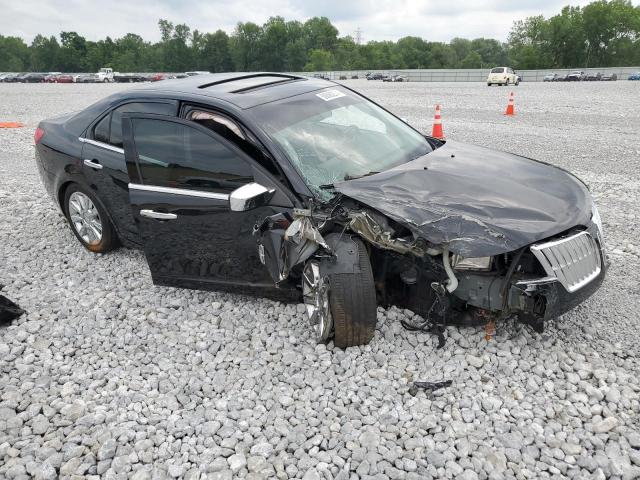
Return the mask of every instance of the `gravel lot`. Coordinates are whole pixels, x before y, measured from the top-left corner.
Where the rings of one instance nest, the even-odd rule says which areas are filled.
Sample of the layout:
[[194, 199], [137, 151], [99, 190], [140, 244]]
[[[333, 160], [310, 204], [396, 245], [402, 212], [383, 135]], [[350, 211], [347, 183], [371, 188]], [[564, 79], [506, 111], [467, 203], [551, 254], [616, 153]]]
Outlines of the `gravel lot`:
[[[435, 103], [442, 103], [444, 129], [447, 137], [516, 152], [568, 168], [589, 183], [603, 217], [611, 266], [604, 288], [583, 305], [549, 325], [542, 336], [512, 325], [499, 325], [495, 339], [487, 342], [481, 329], [448, 328], [446, 348], [436, 351], [434, 337], [404, 331], [398, 321], [413, 314], [393, 308], [378, 311], [378, 331], [370, 346], [343, 351], [313, 342], [300, 306], [233, 295], [154, 287], [142, 253], [123, 249], [104, 256], [92, 255], [80, 246], [43, 189], [34, 164], [31, 138], [38, 120], [83, 107], [124, 85], [40, 85], [0, 84], [0, 121], [17, 120], [27, 124], [24, 129], [0, 130], [0, 284], [6, 285], [2, 292], [28, 312], [12, 325], [0, 327], [0, 477], [9, 479], [102, 476], [109, 478], [248, 478], [361, 479], [640, 478], [640, 377], [638, 309], [640, 305], [640, 84], [633, 82], [566, 84], [521, 84], [516, 91], [516, 118], [503, 117], [509, 89], [478, 84], [394, 84], [357, 80], [346, 82], [429, 132]], [[411, 381], [452, 379], [452, 386], [433, 394], [408, 394]]]

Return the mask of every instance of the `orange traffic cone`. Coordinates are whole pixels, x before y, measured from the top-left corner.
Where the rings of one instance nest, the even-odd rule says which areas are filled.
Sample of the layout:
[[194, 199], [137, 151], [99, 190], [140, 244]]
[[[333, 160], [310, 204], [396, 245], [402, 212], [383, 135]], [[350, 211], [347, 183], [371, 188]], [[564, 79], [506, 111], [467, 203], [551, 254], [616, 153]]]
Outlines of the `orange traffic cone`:
[[439, 104], [436, 105], [435, 115], [432, 132], [432, 137], [437, 139], [444, 140], [445, 138], [443, 131], [441, 117], [441, 109]]
[[515, 115], [514, 106], [514, 94], [512, 91], [510, 94], [508, 105], [504, 115], [513, 116]]

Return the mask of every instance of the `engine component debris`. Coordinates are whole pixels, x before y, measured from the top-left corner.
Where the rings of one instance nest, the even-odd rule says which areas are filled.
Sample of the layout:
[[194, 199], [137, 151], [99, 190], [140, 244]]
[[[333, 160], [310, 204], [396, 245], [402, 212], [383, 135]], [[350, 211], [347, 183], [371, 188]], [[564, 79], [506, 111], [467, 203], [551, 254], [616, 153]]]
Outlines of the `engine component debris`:
[[429, 392], [433, 392], [451, 386], [453, 380], [447, 380], [445, 381], [436, 382], [432, 382], [414, 381], [408, 392], [414, 397], [420, 390], [424, 390]]

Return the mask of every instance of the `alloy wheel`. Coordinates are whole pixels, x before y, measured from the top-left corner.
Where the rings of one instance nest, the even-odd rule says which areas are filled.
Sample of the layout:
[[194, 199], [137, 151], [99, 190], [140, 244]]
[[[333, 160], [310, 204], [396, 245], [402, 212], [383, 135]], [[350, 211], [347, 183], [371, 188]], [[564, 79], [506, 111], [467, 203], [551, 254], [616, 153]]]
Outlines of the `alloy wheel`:
[[329, 337], [333, 324], [330, 308], [329, 299], [329, 286], [327, 280], [321, 275], [319, 262], [312, 260], [306, 264], [303, 273], [303, 297], [310, 323], [316, 335], [318, 341], [326, 341]]
[[90, 198], [85, 194], [79, 191], [72, 193], [69, 198], [68, 209], [72, 225], [80, 238], [88, 245], [96, 245], [100, 243], [102, 239], [102, 232], [103, 228], [100, 216], [96, 207]]

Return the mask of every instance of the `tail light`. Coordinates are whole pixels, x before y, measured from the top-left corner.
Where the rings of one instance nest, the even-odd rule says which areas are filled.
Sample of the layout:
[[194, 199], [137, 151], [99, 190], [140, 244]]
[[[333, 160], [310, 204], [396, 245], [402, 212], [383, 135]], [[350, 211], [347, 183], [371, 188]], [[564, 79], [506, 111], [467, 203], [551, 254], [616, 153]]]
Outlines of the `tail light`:
[[34, 136], [34, 142], [36, 145], [40, 143], [41, 140], [45, 134], [45, 132], [42, 128], [38, 127], [35, 131]]

